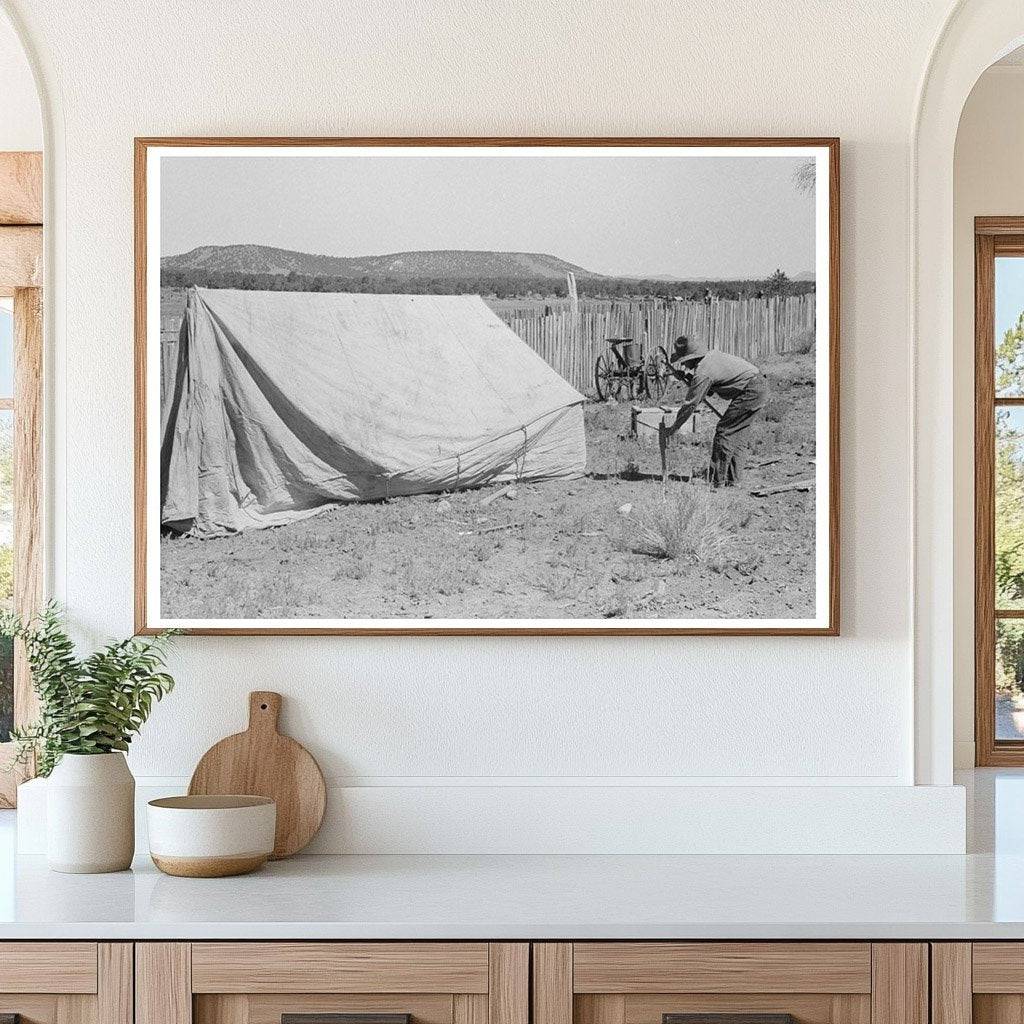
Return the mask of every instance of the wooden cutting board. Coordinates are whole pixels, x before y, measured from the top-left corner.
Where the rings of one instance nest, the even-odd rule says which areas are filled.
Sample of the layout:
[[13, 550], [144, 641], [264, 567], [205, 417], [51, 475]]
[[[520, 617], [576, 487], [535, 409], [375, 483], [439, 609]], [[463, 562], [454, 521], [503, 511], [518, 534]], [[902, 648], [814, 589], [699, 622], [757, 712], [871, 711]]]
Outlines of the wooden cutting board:
[[326, 792], [323, 776], [315, 759], [296, 741], [278, 732], [278, 723], [282, 702], [281, 694], [260, 690], [249, 694], [249, 723], [246, 731], [229, 736], [215, 744], [200, 760], [193, 774], [188, 791], [190, 795], [237, 794], [262, 796], [274, 799], [277, 805], [277, 820], [273, 860], [288, 857], [300, 851], [313, 839], [320, 827], [325, 812]]

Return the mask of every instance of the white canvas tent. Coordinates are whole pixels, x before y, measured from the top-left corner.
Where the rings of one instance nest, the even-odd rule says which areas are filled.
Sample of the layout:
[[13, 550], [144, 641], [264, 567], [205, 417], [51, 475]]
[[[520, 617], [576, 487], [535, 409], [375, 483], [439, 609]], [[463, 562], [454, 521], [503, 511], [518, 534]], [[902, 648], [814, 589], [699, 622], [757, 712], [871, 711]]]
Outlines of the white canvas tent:
[[285, 524], [335, 504], [473, 487], [492, 482], [576, 477], [583, 473], [586, 458], [581, 395], [548, 366], [476, 296], [395, 295], [245, 291], [191, 288], [177, 344], [164, 346], [161, 452], [161, 524], [202, 538]]

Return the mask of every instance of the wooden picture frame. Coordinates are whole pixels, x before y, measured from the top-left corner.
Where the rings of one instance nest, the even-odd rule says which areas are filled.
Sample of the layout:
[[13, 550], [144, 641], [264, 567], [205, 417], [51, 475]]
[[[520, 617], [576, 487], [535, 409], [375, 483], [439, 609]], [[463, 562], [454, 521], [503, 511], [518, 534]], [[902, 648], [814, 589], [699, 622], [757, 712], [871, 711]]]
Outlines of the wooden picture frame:
[[[144, 635], [172, 625], [202, 635], [394, 635], [547, 636], [598, 635], [628, 636], [703, 635], [734, 636], [834, 636], [839, 634], [840, 594], [840, 456], [839, 444], [840, 346], [840, 263], [839, 140], [835, 138], [546, 138], [480, 137], [458, 138], [231, 138], [145, 137], [135, 139], [135, 577], [135, 630]], [[827, 514], [817, 515], [815, 558], [817, 588], [814, 616], [791, 620], [769, 618], [727, 621], [666, 619], [554, 621], [488, 620], [399, 620], [352, 620], [297, 621], [174, 618], [160, 613], [159, 570], [160, 525], [155, 523], [152, 484], [155, 418], [146, 393], [154, 391], [154, 352], [159, 350], [159, 330], [155, 347], [153, 317], [159, 315], [159, 304], [153, 296], [154, 280], [159, 291], [160, 273], [152, 265], [153, 221], [160, 208], [158, 189], [151, 194], [150, 184], [159, 159], [183, 153], [212, 156], [222, 151], [259, 153], [271, 150], [286, 155], [302, 150], [427, 150], [532, 151], [548, 149], [570, 152], [587, 149], [646, 156], [672, 149], [687, 157], [711, 150], [733, 155], [763, 156], [774, 150], [811, 155], [817, 168], [816, 217], [817, 317], [816, 344], [825, 343], [826, 352], [816, 357], [819, 376], [827, 376], [827, 387], [816, 387], [817, 463], [827, 463], [825, 475], [814, 469], [816, 506], [827, 503]]]

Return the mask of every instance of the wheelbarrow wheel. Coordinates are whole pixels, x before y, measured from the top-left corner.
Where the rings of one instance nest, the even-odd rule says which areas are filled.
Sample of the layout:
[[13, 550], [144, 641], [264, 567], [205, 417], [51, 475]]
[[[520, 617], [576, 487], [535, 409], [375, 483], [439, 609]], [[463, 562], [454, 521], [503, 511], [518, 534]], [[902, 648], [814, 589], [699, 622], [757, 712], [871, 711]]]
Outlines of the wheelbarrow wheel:
[[611, 399], [617, 399], [621, 390], [622, 382], [621, 377], [618, 373], [612, 360], [607, 353], [599, 356], [596, 362], [594, 376], [596, 393], [599, 401], [607, 401]]
[[669, 361], [667, 352], [664, 347], [658, 346], [648, 359], [646, 369], [646, 390], [649, 397], [656, 401], [662, 399], [667, 391], [670, 378]]

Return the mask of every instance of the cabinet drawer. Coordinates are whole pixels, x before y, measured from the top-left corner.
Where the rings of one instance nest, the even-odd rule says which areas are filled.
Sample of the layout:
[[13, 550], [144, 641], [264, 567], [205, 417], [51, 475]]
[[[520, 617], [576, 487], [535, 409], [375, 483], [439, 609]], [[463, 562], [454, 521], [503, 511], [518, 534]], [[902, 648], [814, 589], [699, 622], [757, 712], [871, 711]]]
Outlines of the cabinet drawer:
[[692, 993], [871, 993], [871, 946], [866, 943], [579, 943], [574, 946], [573, 980], [575, 993], [650, 993], [669, 992]]
[[98, 970], [98, 949], [96, 943], [82, 942], [0, 942], [0, 993], [48, 993], [93, 994], [97, 992]]
[[[928, 1024], [928, 949], [923, 943], [803, 942], [590, 942], [582, 943], [536, 943], [533, 948], [533, 1024], [811, 1024]], [[683, 1021], [672, 1022], [671, 1015], [683, 1015]], [[700, 1020], [713, 1014], [715, 1021]]]
[[51, 942], [0, 942], [0, 1018], [10, 1015], [19, 1018], [23, 1024], [132, 1024], [133, 974], [133, 951], [130, 943]]
[[408, 1015], [409, 1024], [529, 1024], [529, 946], [525, 943], [449, 942], [204, 942], [200, 943], [141, 943], [136, 946], [136, 1024], [281, 1024], [284, 1016], [308, 1017], [311, 1023], [327, 1015]]
[[489, 952], [487, 943], [197, 943], [192, 945], [192, 992], [199, 993], [487, 993], [488, 987]]

